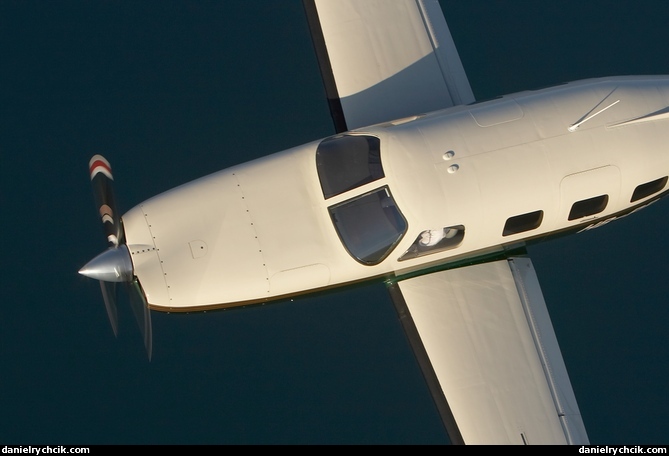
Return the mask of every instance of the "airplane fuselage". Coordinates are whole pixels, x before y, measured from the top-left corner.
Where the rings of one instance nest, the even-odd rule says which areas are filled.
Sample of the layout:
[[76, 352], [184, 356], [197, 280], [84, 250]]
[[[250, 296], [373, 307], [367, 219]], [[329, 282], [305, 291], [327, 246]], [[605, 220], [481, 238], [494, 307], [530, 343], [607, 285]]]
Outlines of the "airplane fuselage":
[[477, 104], [461, 106], [357, 130], [307, 144], [211, 174], [147, 200], [123, 215], [123, 225], [135, 272], [153, 310], [190, 311], [258, 303], [368, 279], [413, 274], [432, 267], [449, 267], [565, 231], [576, 231], [595, 226], [625, 214], [658, 198], [666, 192], [669, 167], [669, 77], [613, 77], [582, 81], [542, 90], [524, 92]]

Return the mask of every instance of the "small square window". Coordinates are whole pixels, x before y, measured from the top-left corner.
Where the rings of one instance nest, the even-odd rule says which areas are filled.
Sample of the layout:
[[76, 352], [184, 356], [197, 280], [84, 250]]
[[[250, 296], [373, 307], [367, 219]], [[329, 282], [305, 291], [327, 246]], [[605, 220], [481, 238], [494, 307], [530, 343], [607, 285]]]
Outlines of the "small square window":
[[398, 260], [402, 261], [455, 248], [462, 243], [465, 233], [465, 227], [462, 225], [458, 225], [440, 228], [424, 230], [418, 236], [414, 242], [409, 248]]
[[637, 186], [632, 195], [630, 202], [634, 202], [647, 197], [662, 190], [665, 186], [667, 182], [668, 178], [666, 175], [665, 177]]
[[568, 220], [573, 220], [602, 212], [606, 207], [609, 199], [608, 195], [601, 195], [574, 203], [568, 216]]
[[539, 210], [533, 212], [512, 217], [506, 221], [503, 231], [503, 236], [507, 236], [535, 229], [539, 227], [543, 219], [543, 210]]

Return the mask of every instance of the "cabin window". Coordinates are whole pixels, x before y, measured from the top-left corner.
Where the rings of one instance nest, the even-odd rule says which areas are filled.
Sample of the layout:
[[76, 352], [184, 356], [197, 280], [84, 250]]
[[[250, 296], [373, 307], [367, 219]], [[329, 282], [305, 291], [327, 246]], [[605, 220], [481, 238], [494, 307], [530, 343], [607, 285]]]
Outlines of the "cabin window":
[[630, 202], [634, 202], [647, 197], [660, 191], [664, 188], [669, 178], [666, 175], [665, 177], [637, 186], [633, 193]]
[[465, 233], [465, 229], [463, 225], [458, 225], [441, 228], [425, 230], [420, 233], [414, 242], [398, 260], [402, 261], [415, 258], [425, 255], [439, 252], [455, 248], [461, 244]]
[[506, 222], [503, 231], [503, 236], [507, 236], [519, 233], [536, 229], [541, 225], [543, 218], [543, 210], [539, 210], [533, 212], [520, 215], [509, 218]]
[[318, 174], [325, 199], [335, 196], [373, 181], [383, 178], [384, 174], [381, 164], [380, 151], [380, 142], [378, 138], [373, 136], [353, 135], [341, 135], [323, 140], [316, 150], [316, 161]]
[[569, 213], [568, 220], [573, 220], [602, 212], [606, 207], [609, 199], [608, 195], [601, 195], [574, 203]]
[[359, 262], [366, 265], [372, 265], [380, 263], [392, 250], [403, 236], [407, 229], [407, 224], [406, 220], [396, 205], [388, 187], [383, 187], [329, 208], [329, 213], [338, 234], [347, 251]]

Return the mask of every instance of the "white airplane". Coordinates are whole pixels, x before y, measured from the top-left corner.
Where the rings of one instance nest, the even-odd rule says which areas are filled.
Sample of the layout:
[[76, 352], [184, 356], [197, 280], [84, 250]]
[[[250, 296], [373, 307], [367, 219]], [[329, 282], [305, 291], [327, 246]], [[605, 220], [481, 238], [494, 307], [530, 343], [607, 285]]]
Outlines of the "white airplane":
[[149, 199], [120, 217], [113, 200], [111, 165], [99, 154], [90, 159], [90, 173], [110, 247], [79, 271], [100, 281], [109, 318], [116, 333], [115, 283], [127, 283], [150, 358], [152, 352], [150, 311], [187, 312], [262, 303], [366, 280], [385, 281], [453, 443], [588, 444], [588, 438], [533, 267], [524, 246], [547, 237], [591, 229], [631, 213], [668, 194], [669, 158], [661, 150], [669, 139], [669, 77], [616, 77], [588, 80], [476, 102], [438, 2], [432, 0], [304, 0], [304, 4], [338, 134], [211, 174]]

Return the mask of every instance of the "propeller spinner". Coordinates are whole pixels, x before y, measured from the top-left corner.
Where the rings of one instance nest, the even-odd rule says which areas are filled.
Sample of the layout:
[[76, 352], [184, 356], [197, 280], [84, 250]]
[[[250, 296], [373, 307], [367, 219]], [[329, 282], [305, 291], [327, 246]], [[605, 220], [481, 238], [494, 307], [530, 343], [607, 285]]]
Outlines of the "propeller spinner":
[[108, 161], [102, 155], [94, 155], [89, 162], [90, 177], [96, 202], [103, 225], [109, 248], [94, 258], [81, 269], [78, 273], [100, 281], [101, 289], [107, 313], [115, 336], [117, 336], [118, 318], [116, 303], [116, 283], [124, 283], [128, 292], [131, 306], [144, 340], [145, 348], [150, 361], [152, 354], [152, 334], [150, 312], [145, 295], [137, 278], [134, 276], [131, 255], [126, 245], [120, 217], [116, 207], [112, 184], [113, 178], [111, 167]]

